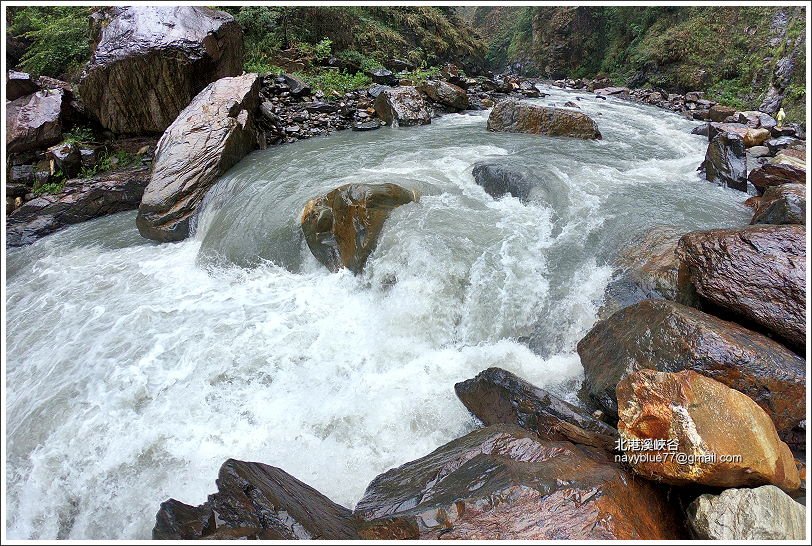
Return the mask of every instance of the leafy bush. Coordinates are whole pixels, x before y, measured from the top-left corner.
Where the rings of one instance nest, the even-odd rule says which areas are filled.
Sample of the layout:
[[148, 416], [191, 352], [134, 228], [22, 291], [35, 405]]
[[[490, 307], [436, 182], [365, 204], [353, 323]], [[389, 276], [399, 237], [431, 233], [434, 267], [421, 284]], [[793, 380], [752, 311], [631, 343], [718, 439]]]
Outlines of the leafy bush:
[[64, 142], [69, 144], [76, 143], [76, 144], [93, 142], [95, 137], [92, 128], [85, 126], [77, 126], [63, 134]]
[[78, 76], [82, 66], [90, 58], [88, 16], [94, 8], [62, 6], [64, 7], [9, 7], [7, 13], [7, 32], [10, 36], [22, 38], [31, 44], [19, 62], [19, 68], [37, 75], [42, 75], [71, 80]]
[[[57, 181], [45, 183], [33, 189], [32, 193], [38, 196], [49, 194], [55, 194], [59, 193], [64, 189], [65, 181], [66, 180], [62, 179]], [[57, 171], [54, 175], [55, 178], [61, 178], [62, 176], [61, 172]]]
[[314, 89], [320, 89], [326, 94], [342, 94], [371, 85], [372, 81], [367, 75], [359, 72], [354, 74], [350, 74], [344, 71], [332, 69], [322, 69], [298, 74], [296, 75], [301, 78]]

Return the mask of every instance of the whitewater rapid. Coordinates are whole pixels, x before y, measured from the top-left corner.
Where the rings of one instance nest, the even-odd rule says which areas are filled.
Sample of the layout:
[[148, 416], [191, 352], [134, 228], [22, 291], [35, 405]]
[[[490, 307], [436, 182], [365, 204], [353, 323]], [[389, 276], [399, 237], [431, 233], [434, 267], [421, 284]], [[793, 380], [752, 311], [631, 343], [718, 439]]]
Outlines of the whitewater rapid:
[[[595, 117], [604, 138], [599, 142], [486, 132], [487, 112], [446, 115], [428, 126], [340, 134], [252, 153], [231, 171], [208, 196], [194, 239], [162, 246], [139, 238], [132, 213], [123, 213], [68, 228], [27, 247], [7, 251], [7, 496], [9, 538], [149, 538], [159, 504], [170, 497], [198, 505], [214, 490], [218, 468], [228, 457], [276, 465], [350, 508], [377, 474], [420, 456], [478, 426], [455, 396], [452, 385], [494, 365], [505, 368], [572, 401], [583, 372], [574, 346], [594, 323], [616, 250], [652, 226], [664, 224], [687, 230], [745, 224], [749, 218], [742, 193], [709, 185], [694, 173], [707, 147], [704, 137], [688, 134], [694, 123], [655, 108], [546, 88], [550, 96], [536, 102], [561, 105], [580, 96], [582, 109]], [[306, 199], [345, 182], [394, 182], [421, 192], [421, 201], [395, 209], [363, 274], [329, 273], [306, 251], [296, 221]], [[511, 197], [495, 201], [475, 184], [470, 170], [481, 160], [521, 167], [544, 183], [546, 197], [524, 204]]]

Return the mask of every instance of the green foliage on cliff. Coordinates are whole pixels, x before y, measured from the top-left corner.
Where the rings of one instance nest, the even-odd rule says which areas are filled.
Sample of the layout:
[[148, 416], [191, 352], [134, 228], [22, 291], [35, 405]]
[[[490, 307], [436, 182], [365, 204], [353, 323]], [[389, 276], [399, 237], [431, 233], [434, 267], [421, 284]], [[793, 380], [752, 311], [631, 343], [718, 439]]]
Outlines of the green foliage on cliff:
[[93, 8], [68, 6], [54, 7], [9, 7], [6, 13], [7, 35], [24, 43], [30, 44], [19, 61], [18, 68], [34, 74], [66, 79], [71, 79], [77, 76], [83, 64], [89, 57], [89, 26], [87, 18]]
[[783, 103], [789, 120], [802, 121], [804, 117], [805, 75], [806, 60], [802, 38], [804, 31], [804, 13], [802, 7], [758, 6], [675, 7], [657, 6], [640, 7], [595, 6], [591, 7], [481, 7], [469, 14], [470, 22], [488, 39], [488, 59], [494, 68], [503, 68], [511, 64], [526, 73], [554, 78], [608, 76], [617, 84], [660, 87], [676, 93], [702, 89], [712, 98], [739, 108], [758, 108], [768, 89], [778, 60], [793, 54], [795, 68]]

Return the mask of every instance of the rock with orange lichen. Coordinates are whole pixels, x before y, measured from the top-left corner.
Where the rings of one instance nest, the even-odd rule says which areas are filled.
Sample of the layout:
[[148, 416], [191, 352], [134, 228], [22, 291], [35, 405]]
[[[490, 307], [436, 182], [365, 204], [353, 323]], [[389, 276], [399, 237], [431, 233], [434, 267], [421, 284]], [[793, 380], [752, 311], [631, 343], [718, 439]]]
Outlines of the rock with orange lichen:
[[604, 450], [563, 441], [542, 440], [534, 433], [515, 426], [501, 424], [480, 429], [440, 447], [429, 455], [391, 470], [375, 478], [355, 508], [354, 514], [361, 538], [381, 540], [393, 539], [540, 540], [569, 539], [587, 540], [610, 539], [682, 539], [675, 503], [669, 503], [661, 486], [635, 477], [612, 460]]
[[312, 199], [305, 205], [301, 218], [301, 226], [308, 246], [315, 257], [333, 272], [345, 267], [356, 274], [360, 272], [375, 247], [384, 223], [393, 209], [401, 205], [417, 200], [417, 193], [394, 184], [349, 184], [341, 186], [322, 196]]
[[[644, 477], [675, 485], [698, 484], [719, 487], [740, 487], [773, 484], [787, 491], [797, 490], [800, 485], [799, 474], [789, 447], [779, 439], [770, 417], [749, 397], [714, 380], [692, 371], [669, 373], [643, 369], [628, 376], [617, 385], [618, 412], [620, 419], [618, 430], [627, 447], [665, 440], [667, 445], [643, 451], [625, 451], [633, 470]], [[669, 452], [669, 445], [677, 448]]]

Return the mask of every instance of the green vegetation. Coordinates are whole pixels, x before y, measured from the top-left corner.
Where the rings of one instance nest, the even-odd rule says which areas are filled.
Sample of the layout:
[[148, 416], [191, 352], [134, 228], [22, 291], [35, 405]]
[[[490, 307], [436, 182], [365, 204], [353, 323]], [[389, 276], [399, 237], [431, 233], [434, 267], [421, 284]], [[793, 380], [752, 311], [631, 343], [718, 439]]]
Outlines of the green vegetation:
[[348, 92], [361, 88], [367, 87], [373, 82], [368, 76], [362, 73], [349, 74], [348, 72], [335, 69], [314, 69], [304, 72], [295, 74], [301, 78], [314, 89], [320, 89], [326, 94], [333, 94], [342, 95]]
[[65, 182], [64, 177], [60, 171], [58, 171], [52, 176], [56, 181], [49, 182], [36, 187], [31, 192], [38, 196], [48, 194], [59, 194], [64, 188]]
[[67, 144], [80, 144], [93, 142], [95, 137], [92, 129], [87, 126], [74, 126], [71, 130], [64, 133], [63, 138], [63, 142]]
[[68, 80], [75, 79], [89, 56], [89, 26], [87, 18], [93, 7], [9, 7], [6, 13], [7, 35], [30, 45], [21, 58], [18, 65], [20, 69], [36, 75], [43, 75]]
[[139, 156], [128, 152], [125, 150], [120, 150], [113, 152], [102, 152], [98, 162], [92, 167], [83, 167], [79, 175], [80, 178], [89, 178], [99, 174], [114, 170], [119, 170], [133, 165], [140, 160]]

